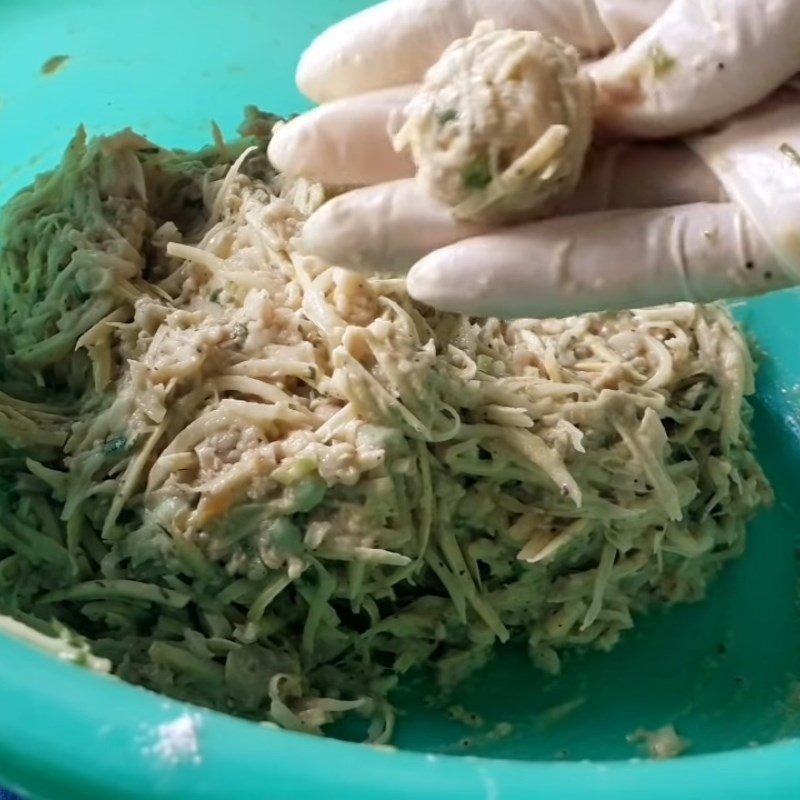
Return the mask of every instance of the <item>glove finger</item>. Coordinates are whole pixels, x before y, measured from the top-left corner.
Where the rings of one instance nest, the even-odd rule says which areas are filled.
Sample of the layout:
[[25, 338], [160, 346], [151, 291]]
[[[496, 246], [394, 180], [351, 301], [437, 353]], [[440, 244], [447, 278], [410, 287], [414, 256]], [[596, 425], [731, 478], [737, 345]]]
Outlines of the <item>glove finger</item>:
[[452, 41], [469, 35], [478, 21], [491, 19], [501, 28], [534, 29], [570, 42], [586, 55], [597, 55], [611, 48], [613, 41], [593, 0], [443, 0], [388, 0], [351, 17], [327, 30], [314, 41], [301, 58], [297, 73], [297, 83], [302, 92], [318, 103], [386, 87], [418, 82], [426, 70]]
[[302, 249], [334, 264], [366, 272], [393, 273], [404, 271], [425, 254], [449, 244], [490, 231], [491, 226], [455, 220], [446, 207], [430, 196], [412, 179], [380, 184], [352, 191], [331, 200], [321, 207], [305, 224], [302, 236]]
[[800, 3], [796, 0], [726, 0], [722, 2], [699, 2], [695, 0], [674, 0], [665, 12], [626, 49], [591, 65], [589, 70], [598, 85], [598, 119], [603, 127], [619, 135], [658, 138], [688, 133], [725, 119], [765, 98], [800, 69]]
[[713, 171], [694, 153], [682, 143], [642, 143], [634, 145], [621, 145], [593, 152], [590, 156], [577, 190], [558, 212], [562, 216], [607, 210], [667, 207], [702, 202], [722, 202], [728, 199]]
[[[328, 201], [306, 224], [303, 235], [304, 248], [333, 263], [359, 270], [403, 271], [428, 253], [456, 242], [492, 230], [488, 226], [454, 220], [448, 209], [427, 195], [414, 180], [404, 180], [356, 190]], [[594, 155], [575, 194], [561, 211], [564, 215], [620, 208], [649, 208], [723, 199], [720, 186], [713, 173], [687, 147], [667, 145], [644, 145], [614, 148]]]
[[387, 132], [387, 127], [393, 114], [401, 112], [414, 92], [414, 87], [400, 87], [365, 94], [325, 104], [289, 122], [276, 131], [269, 145], [268, 154], [270, 161], [277, 169], [291, 175], [298, 175], [330, 185], [362, 185], [412, 176], [416, 169], [407, 154], [395, 152]]
[[791, 284], [762, 238], [740, 210], [732, 204], [694, 204], [667, 209], [602, 212], [520, 226], [463, 241], [429, 254], [415, 265], [408, 274], [408, 290], [415, 299], [443, 310], [475, 315], [513, 318], [563, 316], [581, 312], [639, 307], [683, 300], [702, 301], [761, 293]]
[[626, 47], [654, 22], [667, 8], [672, 0], [594, 0], [599, 13], [616, 46], [620, 48]]

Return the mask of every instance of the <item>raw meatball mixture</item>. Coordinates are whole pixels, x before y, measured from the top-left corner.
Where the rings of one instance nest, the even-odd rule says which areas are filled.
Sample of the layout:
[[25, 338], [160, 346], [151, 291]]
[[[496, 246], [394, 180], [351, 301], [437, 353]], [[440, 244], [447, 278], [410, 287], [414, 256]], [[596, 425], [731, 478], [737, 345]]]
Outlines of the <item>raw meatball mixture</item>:
[[451, 207], [456, 218], [500, 221], [549, 215], [559, 200], [571, 193], [579, 180], [592, 134], [593, 83], [580, 69], [579, 55], [572, 47], [534, 31], [494, 30], [492, 23], [479, 23], [471, 36], [454, 42], [427, 74], [421, 88], [406, 108], [405, 122], [393, 138], [398, 151], [408, 147], [417, 166], [418, 178], [430, 194]]

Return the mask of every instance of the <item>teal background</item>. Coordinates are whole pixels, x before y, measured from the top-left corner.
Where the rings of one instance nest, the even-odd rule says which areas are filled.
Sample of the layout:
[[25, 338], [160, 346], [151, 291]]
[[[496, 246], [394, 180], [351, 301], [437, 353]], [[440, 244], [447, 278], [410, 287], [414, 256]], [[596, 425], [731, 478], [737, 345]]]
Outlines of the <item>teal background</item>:
[[[455, 698], [493, 723], [512, 722], [512, 736], [490, 743], [424, 703], [428, 680], [422, 675], [399, 693], [398, 752], [281, 732], [207, 712], [202, 712], [201, 765], [165, 766], [144, 752], [153, 739], [153, 727], [182, 713], [184, 706], [53, 660], [0, 637], [0, 782], [51, 800], [126, 798], [321, 798], [359, 800], [406, 798], [656, 800], [703, 797], [709, 800], [793, 800], [800, 796], [800, 744], [790, 738], [800, 730], [800, 629], [798, 609], [797, 519], [800, 508], [797, 384], [800, 380], [800, 293], [787, 291], [737, 308], [764, 353], [757, 402], [757, 434], [761, 455], [778, 492], [779, 504], [753, 524], [748, 554], [721, 577], [707, 602], [647, 617], [611, 655], [591, 654], [568, 658], [564, 676], [554, 681], [532, 670], [522, 654], [505, 650]], [[212, 117], [232, 136], [247, 103], [288, 114], [307, 107], [292, 85], [293, 66], [304, 45], [318, 31], [364, 4], [355, 0], [241, 0], [235, 2], [216, 0], [0, 0], [0, 202], [58, 159], [67, 141], [81, 121], [94, 133], [106, 133], [130, 125], [166, 145], [190, 147], [207, 142]], [[641, 761], [625, 734], [672, 723], [693, 743], [689, 756], [666, 764]], [[70, 61], [54, 75], [43, 77], [40, 66], [56, 53], [70, 55]], [[562, 719], [552, 711], [573, 700], [584, 702]], [[476, 740], [469, 756], [454, 756], [466, 736]]]

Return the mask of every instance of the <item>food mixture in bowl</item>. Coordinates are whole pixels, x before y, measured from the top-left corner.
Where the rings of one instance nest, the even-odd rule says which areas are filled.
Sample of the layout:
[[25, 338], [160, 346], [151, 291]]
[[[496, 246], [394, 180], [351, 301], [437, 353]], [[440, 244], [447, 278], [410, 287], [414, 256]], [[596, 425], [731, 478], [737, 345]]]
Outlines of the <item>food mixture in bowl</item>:
[[370, 719], [370, 740], [387, 741], [392, 732], [391, 690], [409, 669], [432, 664], [445, 690], [485, 663], [498, 643], [524, 641], [537, 668], [557, 673], [564, 648], [611, 648], [639, 614], [656, 604], [698, 601], [721, 564], [743, 552], [746, 523], [772, 496], [751, 449], [747, 395], [753, 391], [753, 363], [743, 336], [722, 307], [688, 304], [559, 320], [476, 320], [437, 312], [408, 300], [402, 279], [365, 278], [305, 256], [292, 244], [308, 215], [327, 199], [321, 186], [275, 174], [264, 154], [276, 118], [250, 110], [239, 142], [217, 141], [199, 154], [166, 150], [129, 131], [91, 142], [79, 131], [59, 168], [16, 197], [2, 215], [0, 274], [2, 324], [0, 610], [31, 628], [28, 636], [71, 658], [171, 696], [313, 733], [347, 712]]

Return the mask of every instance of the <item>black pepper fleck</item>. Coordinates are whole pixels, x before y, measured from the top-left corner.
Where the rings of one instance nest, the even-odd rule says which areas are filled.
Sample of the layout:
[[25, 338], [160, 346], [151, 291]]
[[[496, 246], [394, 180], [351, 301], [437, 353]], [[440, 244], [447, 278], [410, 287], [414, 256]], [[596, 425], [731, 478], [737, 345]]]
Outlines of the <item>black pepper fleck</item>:
[[764, 274], [765, 279], [767, 280], [771, 280], [773, 277], [773, 273], [770, 271], [766, 271]]
[[754, 261], [750, 260], [751, 261], [747, 261], [745, 265], [746, 269], [750, 270], [754, 269], [755, 265]]

